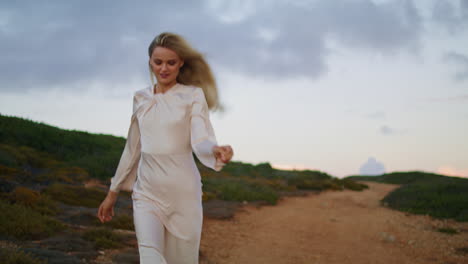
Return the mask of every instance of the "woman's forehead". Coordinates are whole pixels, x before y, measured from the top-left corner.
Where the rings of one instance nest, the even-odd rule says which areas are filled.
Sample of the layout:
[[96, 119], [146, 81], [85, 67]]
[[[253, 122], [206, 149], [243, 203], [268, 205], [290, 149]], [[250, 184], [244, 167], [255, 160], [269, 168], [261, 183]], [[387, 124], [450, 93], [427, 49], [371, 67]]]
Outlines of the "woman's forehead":
[[179, 59], [179, 58], [178, 54], [174, 51], [168, 48], [158, 46], [153, 50], [152, 54], [152, 58], [165, 59]]

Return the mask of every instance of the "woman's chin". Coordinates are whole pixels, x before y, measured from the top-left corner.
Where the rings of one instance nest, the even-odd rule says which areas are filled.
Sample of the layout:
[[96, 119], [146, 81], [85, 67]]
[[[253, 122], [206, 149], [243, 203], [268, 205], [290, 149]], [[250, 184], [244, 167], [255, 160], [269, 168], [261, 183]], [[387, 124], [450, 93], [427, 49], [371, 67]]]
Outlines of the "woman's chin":
[[157, 80], [159, 84], [166, 85], [176, 82], [176, 79], [169, 79], [165, 78], [161, 78]]

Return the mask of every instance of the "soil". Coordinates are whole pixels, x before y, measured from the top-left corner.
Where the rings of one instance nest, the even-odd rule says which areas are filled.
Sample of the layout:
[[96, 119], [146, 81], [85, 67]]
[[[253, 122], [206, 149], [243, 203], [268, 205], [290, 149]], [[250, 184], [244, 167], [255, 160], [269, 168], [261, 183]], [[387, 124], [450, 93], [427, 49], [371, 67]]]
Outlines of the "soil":
[[[381, 205], [380, 200], [399, 185], [384, 184], [365, 182], [370, 188], [361, 192], [351, 191], [328, 191], [303, 197], [286, 197], [274, 206], [246, 206], [231, 219], [225, 220], [204, 218], [200, 264], [258, 263], [286, 263], [341, 264], [345, 263], [370, 264], [420, 264], [461, 264], [468, 263], [468, 224], [451, 220], [441, 220], [423, 215], [413, 215], [391, 209]], [[438, 230], [442, 228], [450, 228], [459, 233], [449, 234]]]

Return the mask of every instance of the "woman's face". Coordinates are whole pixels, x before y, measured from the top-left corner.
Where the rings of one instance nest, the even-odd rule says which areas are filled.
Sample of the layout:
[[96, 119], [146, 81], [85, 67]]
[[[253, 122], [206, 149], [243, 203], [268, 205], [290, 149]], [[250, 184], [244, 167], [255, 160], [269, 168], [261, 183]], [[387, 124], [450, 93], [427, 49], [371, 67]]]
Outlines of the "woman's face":
[[155, 75], [158, 83], [164, 85], [168, 85], [175, 84], [177, 76], [178, 76], [180, 67], [182, 67], [184, 62], [180, 58], [177, 53], [170, 49], [163, 47], [157, 46], [153, 51], [152, 55], [150, 59], [150, 64], [151, 68]]

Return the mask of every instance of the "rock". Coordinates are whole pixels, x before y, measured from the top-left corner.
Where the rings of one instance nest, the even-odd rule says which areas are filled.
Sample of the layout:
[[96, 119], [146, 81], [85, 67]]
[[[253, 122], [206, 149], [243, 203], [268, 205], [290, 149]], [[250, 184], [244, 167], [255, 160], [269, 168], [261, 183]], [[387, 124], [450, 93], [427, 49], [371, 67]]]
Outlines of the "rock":
[[[58, 259], [62, 259], [59, 254], [64, 254], [71, 257], [75, 257], [77, 259], [74, 261], [81, 260], [90, 260], [96, 258], [98, 255], [94, 248], [94, 244], [81, 238], [79, 234], [72, 233], [68, 233], [48, 238], [38, 242], [34, 242], [25, 244], [25, 248], [45, 255], [50, 254], [58, 256]], [[45, 250], [49, 250], [51, 252], [43, 251]], [[60, 263], [57, 259], [56, 263]], [[69, 263], [64, 261], [63, 263]]]
[[380, 234], [383, 241], [388, 242], [390, 243], [395, 242], [396, 239], [394, 235], [389, 234], [385, 232], [384, 232], [380, 233]]
[[40, 247], [45, 247], [52, 250], [56, 250], [66, 252], [78, 252], [80, 251], [85, 252], [94, 251], [94, 246], [92, 242], [83, 239], [77, 234], [66, 234], [64, 235], [57, 236], [42, 240], [40, 243]]
[[229, 219], [233, 217], [235, 213], [239, 206], [239, 202], [230, 201], [216, 200], [208, 200], [210, 201], [203, 202], [203, 212], [205, 217], [207, 217], [217, 219]]
[[115, 257], [112, 258], [113, 262], [113, 263], [120, 264], [134, 264], [132, 263], [138, 264], [139, 262], [139, 256], [138, 249], [131, 249], [124, 251], [113, 256]]
[[78, 264], [87, 263], [74, 256], [70, 256], [63, 252], [55, 250], [52, 250], [40, 248], [22, 248], [21, 250], [34, 256], [42, 260], [46, 260], [48, 264], [61, 264], [65, 263], [70, 264]]

